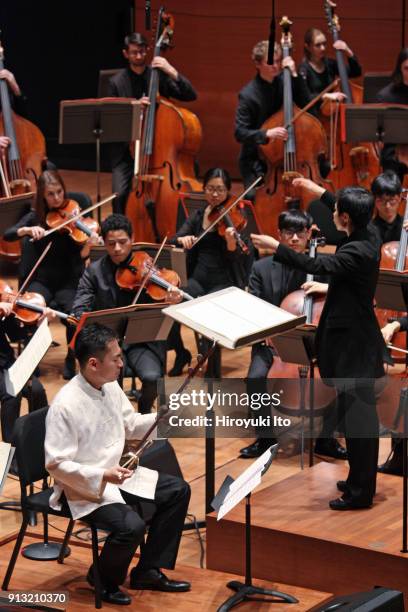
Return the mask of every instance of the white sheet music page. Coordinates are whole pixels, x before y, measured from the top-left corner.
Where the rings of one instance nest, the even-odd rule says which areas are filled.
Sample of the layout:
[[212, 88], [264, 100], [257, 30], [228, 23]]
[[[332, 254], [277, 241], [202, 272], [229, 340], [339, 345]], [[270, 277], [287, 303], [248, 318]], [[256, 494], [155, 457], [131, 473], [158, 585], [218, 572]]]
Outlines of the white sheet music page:
[[5, 373], [5, 379], [6, 389], [9, 394], [13, 396], [17, 396], [29, 379], [35, 369], [49, 348], [52, 342], [52, 338], [46, 317], [39, 326], [35, 333], [25, 348], [15, 362]]
[[260, 484], [263, 470], [265, 466], [271, 458], [271, 450], [268, 449], [255, 461], [232, 483], [223, 503], [218, 512], [217, 517], [217, 521], [221, 519], [252, 491]]
[[279, 308], [236, 287], [232, 287], [185, 303], [171, 306], [163, 311], [183, 323], [199, 332], [219, 341], [224, 346], [231, 348], [239, 339], [296, 319], [294, 315]]

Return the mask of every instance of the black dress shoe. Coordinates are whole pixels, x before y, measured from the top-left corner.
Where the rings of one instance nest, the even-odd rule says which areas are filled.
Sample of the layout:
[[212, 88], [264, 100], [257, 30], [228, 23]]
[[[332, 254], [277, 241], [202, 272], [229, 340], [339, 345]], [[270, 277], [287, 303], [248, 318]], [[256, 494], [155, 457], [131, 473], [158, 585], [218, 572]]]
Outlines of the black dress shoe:
[[320, 438], [316, 440], [314, 452], [315, 454], [320, 455], [331, 457], [336, 459], [347, 460], [347, 452], [345, 448], [341, 446], [339, 442], [334, 438]]
[[339, 491], [344, 493], [345, 492], [348, 490], [347, 482], [343, 480], [339, 480], [336, 484]]
[[[118, 605], [129, 605], [131, 602], [131, 598], [128, 594], [124, 592], [116, 585], [111, 585], [107, 586], [102, 583], [101, 595], [101, 599], [106, 602]], [[86, 577], [88, 583], [93, 587], [95, 586], [92, 572], [92, 568], [90, 568]]]
[[192, 360], [192, 356], [190, 352], [186, 348], [181, 352], [176, 354], [176, 358], [173, 367], [168, 371], [168, 376], [173, 377], [181, 375], [185, 366], [186, 365], [190, 365]]
[[190, 583], [186, 581], [178, 581], [167, 578], [165, 574], [158, 569], [154, 568], [144, 571], [138, 571], [137, 568], [132, 568], [130, 575], [130, 588], [138, 590], [149, 590], [175, 592], [182, 592], [189, 591], [191, 587]]
[[240, 449], [240, 458], [255, 458], [260, 456], [272, 445], [277, 443], [277, 440], [274, 438], [270, 439], [264, 438], [260, 438], [253, 443], [246, 447]]
[[329, 501], [329, 505], [332, 510], [337, 510], [341, 511], [354, 510], [366, 508], [370, 508], [372, 505], [372, 503], [360, 504], [362, 503], [355, 502], [348, 499], [340, 498]]

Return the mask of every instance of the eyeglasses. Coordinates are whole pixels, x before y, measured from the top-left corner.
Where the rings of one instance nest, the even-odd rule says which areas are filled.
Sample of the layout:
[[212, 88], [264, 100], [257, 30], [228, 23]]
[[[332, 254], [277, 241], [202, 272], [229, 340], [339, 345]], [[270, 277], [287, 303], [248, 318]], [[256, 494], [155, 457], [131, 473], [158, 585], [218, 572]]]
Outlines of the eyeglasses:
[[205, 192], [212, 195], [216, 194], [223, 194], [227, 192], [227, 189], [224, 187], [218, 187], [209, 186], [205, 187]]
[[390, 205], [396, 205], [400, 203], [400, 199], [399, 196], [394, 196], [392, 197], [382, 197], [376, 198], [376, 204], [385, 205], [389, 204]]
[[281, 230], [281, 234], [287, 238], [290, 239], [297, 235], [298, 238], [306, 238], [308, 234], [308, 230], [306, 229], [301, 230], [297, 231], [292, 230], [288, 230], [284, 229], [286, 230]]

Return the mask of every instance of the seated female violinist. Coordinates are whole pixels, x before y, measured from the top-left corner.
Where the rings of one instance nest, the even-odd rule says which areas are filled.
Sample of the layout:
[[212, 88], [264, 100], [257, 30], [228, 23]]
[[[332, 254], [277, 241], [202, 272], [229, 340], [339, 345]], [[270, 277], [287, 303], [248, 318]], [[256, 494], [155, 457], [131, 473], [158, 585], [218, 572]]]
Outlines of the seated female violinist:
[[[57, 172], [47, 170], [38, 178], [37, 194], [35, 208], [20, 219], [17, 224], [7, 230], [4, 235], [5, 240], [12, 241], [28, 237], [23, 241], [22, 258], [22, 267], [25, 272], [31, 267], [28, 262], [35, 262], [48, 244], [52, 242], [52, 247], [39, 267], [26, 290], [39, 293], [43, 296], [48, 306], [52, 300], [54, 308], [66, 313], [70, 313], [77, 286], [85, 266], [85, 261], [89, 256], [91, 243], [96, 241], [97, 237], [93, 232], [90, 239], [84, 233], [80, 238], [80, 242], [75, 241], [68, 232], [63, 230], [55, 232], [44, 238], [50, 213], [57, 213], [63, 215], [72, 201], [66, 200], [66, 189], [62, 178]], [[68, 349], [63, 370], [63, 379], [71, 379], [75, 374], [75, 359], [72, 351]], [[72, 327], [67, 327], [66, 335], [68, 344], [74, 333]], [[65, 216], [61, 216], [61, 222], [65, 220]]]
[[[337, 61], [326, 56], [326, 50], [327, 42], [325, 34], [319, 29], [312, 27], [306, 31], [304, 39], [304, 48], [305, 56], [302, 62], [299, 66], [299, 73], [304, 79], [312, 97], [316, 96], [335, 80], [339, 73]], [[343, 51], [347, 57], [348, 61], [348, 76], [351, 78], [360, 76], [362, 72], [361, 67], [355, 55], [345, 42], [341, 40], [336, 40], [333, 45], [334, 49]], [[340, 92], [331, 92], [324, 94], [323, 99], [343, 101], [346, 96]], [[319, 109], [322, 101], [319, 101], [314, 108]]]
[[[170, 242], [183, 246], [188, 252], [187, 266], [188, 270], [188, 282], [186, 290], [192, 297], [199, 297], [225, 288], [234, 285], [242, 287], [246, 286], [247, 276], [245, 270], [246, 264], [250, 265], [251, 258], [243, 254], [237, 243], [233, 227], [226, 229], [224, 237], [220, 236], [216, 227], [208, 232], [203, 239], [194, 246], [197, 237], [211, 224], [215, 209], [228, 201], [231, 182], [229, 174], [221, 168], [212, 168], [204, 175], [203, 186], [207, 205], [204, 209], [196, 211], [192, 216], [188, 218]], [[176, 359], [173, 367], [169, 372], [170, 377], [180, 375], [184, 366], [191, 361], [191, 353], [184, 347], [180, 333], [180, 324], [174, 323], [168, 341], [168, 349], [176, 350]], [[206, 372], [211, 375], [209, 369]], [[218, 376], [219, 372], [213, 373]]]
[[[392, 75], [392, 82], [377, 93], [377, 101], [380, 103], [399, 104], [408, 105], [408, 47], [404, 47], [400, 52], [397, 59], [395, 68]], [[384, 170], [390, 169], [396, 172], [402, 181], [404, 177], [408, 172], [408, 144], [400, 145], [396, 146], [395, 144], [387, 143], [382, 150], [381, 155], [381, 163]]]
[[[84, 312], [109, 309], [130, 305], [135, 295], [135, 290], [127, 289], [119, 285], [118, 275], [122, 272], [128, 273], [129, 267], [134, 265], [132, 258], [132, 240], [133, 228], [128, 218], [120, 214], [112, 214], [105, 219], [101, 225], [101, 233], [107, 253], [101, 258], [91, 263], [86, 269], [79, 282], [78, 287], [72, 307], [72, 313], [78, 320]], [[140, 414], [149, 413], [157, 395], [157, 380], [163, 377], [165, 358], [165, 343], [160, 341], [122, 345], [123, 352], [126, 362], [132, 371], [142, 382], [142, 390], [138, 405]], [[179, 290], [174, 288], [167, 291], [164, 301], [175, 303], [182, 300]], [[139, 301], [143, 303], [151, 302], [147, 292], [143, 291]], [[121, 281], [121, 285], [126, 284]]]
[[[33, 375], [31, 382], [26, 384], [20, 394], [15, 397], [8, 394], [5, 383], [5, 371], [12, 365], [15, 360], [14, 351], [10, 344], [10, 341], [18, 341], [21, 337], [21, 329], [16, 320], [12, 315], [13, 306], [10, 302], [4, 301], [0, 301], [0, 413], [2, 440], [9, 443], [12, 442], [12, 435], [15, 422], [19, 416], [22, 396], [30, 399], [31, 403], [28, 409], [33, 410], [47, 406], [48, 402], [45, 390], [40, 381]], [[12, 471], [15, 472], [15, 463], [12, 463]], [[3, 295], [0, 299], [3, 300]]]

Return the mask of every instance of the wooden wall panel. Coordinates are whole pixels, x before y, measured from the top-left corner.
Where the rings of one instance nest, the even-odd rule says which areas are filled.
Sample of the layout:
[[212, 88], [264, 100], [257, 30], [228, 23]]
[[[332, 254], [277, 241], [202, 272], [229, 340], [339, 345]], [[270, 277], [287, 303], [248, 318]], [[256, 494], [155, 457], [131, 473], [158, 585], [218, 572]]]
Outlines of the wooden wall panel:
[[[250, 57], [252, 47], [257, 41], [268, 37], [271, 6], [271, 0], [232, 0], [191, 2], [191, 0], [174, 0], [165, 6], [172, 12], [176, 20], [174, 41], [175, 46], [165, 57], [191, 79], [198, 93], [198, 101], [186, 105], [198, 115], [203, 126], [204, 138], [199, 160], [201, 174], [210, 166], [220, 164], [226, 167], [234, 176], [238, 177], [237, 158], [240, 149], [233, 136], [234, 118], [238, 90], [255, 75]], [[387, 71], [393, 68], [397, 54], [401, 48], [402, 12], [403, 0], [338, 0], [338, 13], [341, 20], [342, 36], [359, 57], [365, 71]], [[322, 0], [276, 0], [276, 15], [288, 14], [293, 21], [294, 57], [299, 62], [302, 56], [304, 30], [313, 25], [327, 32]], [[139, 0], [136, 4], [135, 18], [137, 29], [144, 31], [144, 2]], [[158, 2], [152, 1], [153, 16], [157, 11]]]

